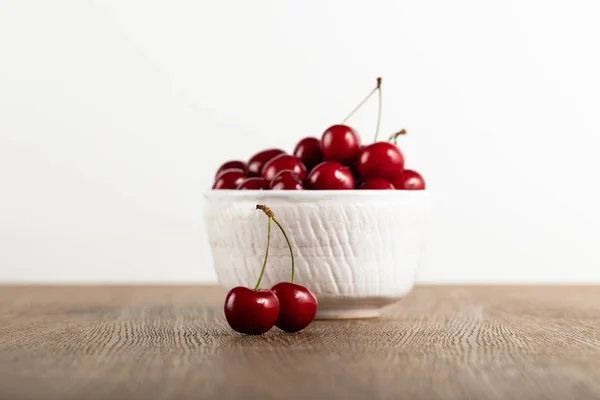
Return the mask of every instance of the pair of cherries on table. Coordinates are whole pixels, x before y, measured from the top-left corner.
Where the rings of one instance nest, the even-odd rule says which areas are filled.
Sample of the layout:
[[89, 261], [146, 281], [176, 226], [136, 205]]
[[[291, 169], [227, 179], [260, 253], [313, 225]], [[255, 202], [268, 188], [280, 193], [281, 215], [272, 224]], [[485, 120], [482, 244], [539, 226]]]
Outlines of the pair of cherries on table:
[[[287, 154], [284, 150], [275, 148], [264, 150], [254, 155], [246, 162], [238, 160], [225, 162], [217, 171], [212, 189], [265, 190], [351, 190], [355, 189], [370, 190], [396, 189], [401, 190], [425, 190], [425, 181], [418, 172], [405, 168], [405, 157], [396, 144], [397, 137], [406, 134], [405, 129], [392, 135], [387, 141], [377, 141], [381, 111], [381, 79], [378, 78], [376, 87], [342, 123], [329, 127], [320, 138], [308, 137], [301, 139], [296, 145], [292, 154]], [[379, 112], [374, 144], [362, 145], [357, 131], [344, 123], [376, 91], [380, 93]]]
[[[267, 247], [262, 268], [254, 289], [240, 286], [231, 289], [226, 296], [224, 308], [225, 316], [228, 323], [233, 330], [240, 333], [259, 335], [265, 333], [275, 326], [286, 332], [298, 332], [310, 325], [316, 315], [318, 306], [317, 298], [310, 290], [303, 286], [294, 283], [295, 273], [294, 255], [291, 243], [284, 229], [269, 207], [258, 204], [256, 208], [263, 211], [268, 217]], [[289, 248], [291, 259], [291, 281], [278, 283], [269, 290], [260, 289], [260, 284], [266, 268], [269, 252], [271, 233], [271, 222], [275, 223], [283, 234]]]

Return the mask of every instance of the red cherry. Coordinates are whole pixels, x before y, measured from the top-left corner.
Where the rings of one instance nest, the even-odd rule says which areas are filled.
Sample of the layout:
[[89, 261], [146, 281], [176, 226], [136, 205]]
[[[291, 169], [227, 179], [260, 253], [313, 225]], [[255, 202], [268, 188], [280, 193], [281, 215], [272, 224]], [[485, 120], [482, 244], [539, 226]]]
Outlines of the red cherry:
[[265, 333], [273, 327], [278, 318], [280, 310], [280, 304], [278, 299], [274, 293], [270, 290], [254, 290], [244, 287], [235, 287], [228, 292], [225, 300], [224, 311], [227, 322], [233, 330], [240, 333], [257, 335]]
[[284, 154], [280, 154], [269, 161], [263, 166], [262, 177], [268, 180], [272, 180], [276, 174], [284, 170], [290, 170], [297, 174], [300, 178], [302, 180], [306, 179], [307, 175], [307, 170], [303, 163], [297, 158], [291, 155]]
[[306, 137], [299, 141], [294, 150], [293, 155], [302, 161], [302, 162], [309, 171], [315, 166], [325, 160], [324, 159], [323, 154], [321, 150], [321, 144], [320, 140], [314, 137]]
[[374, 178], [364, 182], [360, 187], [361, 190], [392, 190], [396, 188], [389, 182], [381, 178]]
[[245, 162], [237, 160], [232, 160], [234, 161], [228, 161], [222, 164], [217, 171], [215, 175], [215, 179], [217, 178], [222, 171], [229, 169], [239, 169], [243, 171], [246, 171], [246, 166]]
[[229, 169], [223, 170], [216, 175], [215, 181], [216, 181], [225, 173], [231, 171], [237, 171], [241, 172], [246, 176], [246, 171], [239, 168], [231, 168]]
[[350, 170], [355, 180], [355, 181], [362, 180], [359, 173], [358, 174], [357, 162], [353, 162], [349, 167]]
[[279, 316], [275, 324], [279, 328], [287, 332], [297, 332], [307, 327], [313, 320], [317, 312], [318, 304], [316, 296], [309, 290], [303, 286], [287, 282], [283, 282], [277, 284], [271, 289], [278, 299], [280, 304], [280, 309]]
[[305, 188], [302, 182], [297, 174], [290, 170], [285, 170], [279, 172], [271, 181], [269, 187], [273, 190], [304, 190]]
[[360, 175], [364, 180], [369, 180], [373, 178], [382, 178], [391, 182], [400, 174], [404, 167], [404, 157], [396, 145], [388, 142], [377, 142], [366, 147], [361, 151], [358, 159], [357, 168]]
[[309, 175], [307, 181], [310, 189], [319, 190], [351, 190], [355, 188], [355, 182], [350, 169], [336, 162], [330, 161], [326, 161], [314, 167]]
[[237, 169], [232, 169], [228, 170], [221, 171], [221, 172], [216, 180], [213, 185], [212, 189], [236, 189], [239, 184], [247, 177], [246, 173], [241, 170]]
[[240, 182], [236, 189], [240, 190], [264, 190], [269, 189], [269, 181], [263, 178], [257, 177], [250, 177], [252, 178], [247, 178]]
[[425, 182], [423, 177], [417, 172], [413, 170], [405, 169], [396, 179], [391, 182], [397, 190], [425, 190]]
[[[356, 189], [360, 188], [360, 187], [364, 181], [363, 180], [358, 172], [357, 164], [358, 160], [356, 162], [352, 163], [349, 167], [354, 178], [355, 182], [355, 187]], [[361, 149], [365, 147], [366, 146], [361, 146]]]
[[349, 165], [357, 159], [360, 151], [360, 138], [356, 131], [346, 125], [333, 125], [326, 130], [322, 136], [321, 141], [321, 147], [325, 160], [336, 161], [344, 165]]
[[260, 176], [264, 165], [273, 158], [281, 154], [286, 153], [280, 149], [268, 149], [257, 153], [251, 157], [247, 164], [247, 168], [248, 176]]

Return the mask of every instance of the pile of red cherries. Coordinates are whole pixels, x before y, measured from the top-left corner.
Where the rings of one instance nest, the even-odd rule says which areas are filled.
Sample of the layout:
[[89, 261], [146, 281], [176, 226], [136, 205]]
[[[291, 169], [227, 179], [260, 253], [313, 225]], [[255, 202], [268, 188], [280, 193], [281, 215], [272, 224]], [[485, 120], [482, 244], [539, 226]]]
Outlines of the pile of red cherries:
[[[425, 190], [425, 181], [417, 171], [405, 168], [405, 157], [396, 144], [397, 137], [406, 134], [405, 130], [395, 133], [386, 141], [377, 141], [381, 111], [381, 78], [378, 78], [376, 87], [342, 123], [331, 126], [322, 134], [321, 138], [307, 137], [300, 140], [291, 155], [277, 148], [263, 150], [255, 154], [246, 162], [238, 160], [224, 162], [218, 169], [212, 189], [263, 190], [349, 190], [355, 189], [366, 190]], [[374, 144], [362, 145], [359, 133], [344, 122], [375, 92], [379, 92], [379, 114]]]

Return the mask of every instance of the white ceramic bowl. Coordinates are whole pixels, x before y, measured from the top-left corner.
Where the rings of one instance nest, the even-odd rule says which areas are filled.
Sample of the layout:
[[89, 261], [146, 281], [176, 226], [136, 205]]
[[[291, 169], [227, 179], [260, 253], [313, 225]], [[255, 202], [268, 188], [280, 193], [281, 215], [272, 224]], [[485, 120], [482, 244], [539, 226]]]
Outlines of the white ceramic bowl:
[[[319, 304], [318, 319], [377, 317], [382, 308], [401, 299], [412, 289], [429, 232], [430, 218], [429, 191], [358, 190], [346, 191], [252, 191], [214, 190], [205, 194], [205, 222], [216, 272], [220, 284], [228, 290], [236, 286], [254, 287], [260, 271], [266, 247], [267, 231], [267, 217], [254, 207], [259, 203], [269, 206], [285, 229], [292, 243], [296, 259], [296, 283], [306, 286], [317, 296]], [[268, 288], [282, 281], [290, 281], [291, 259], [285, 240], [276, 225], [272, 223], [272, 234], [269, 260], [261, 288]]]

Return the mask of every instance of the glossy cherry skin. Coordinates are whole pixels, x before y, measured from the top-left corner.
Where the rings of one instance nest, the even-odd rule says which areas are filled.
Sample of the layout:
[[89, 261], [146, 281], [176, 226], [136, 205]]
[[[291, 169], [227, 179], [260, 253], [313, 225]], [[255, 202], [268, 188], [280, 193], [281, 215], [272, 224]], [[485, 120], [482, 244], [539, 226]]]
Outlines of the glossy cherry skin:
[[309, 171], [315, 166], [324, 161], [324, 157], [321, 148], [321, 141], [314, 137], [306, 137], [299, 141], [294, 150], [293, 155], [302, 161], [302, 162]]
[[278, 173], [271, 181], [269, 187], [273, 190], [304, 190], [305, 188], [302, 182], [297, 174], [290, 170], [285, 170]]
[[405, 169], [392, 183], [396, 189], [401, 190], [423, 190], [426, 188], [424, 179], [419, 173], [413, 170]]
[[324, 132], [321, 139], [321, 149], [324, 156], [325, 160], [338, 162], [344, 165], [351, 165], [357, 158], [361, 149], [360, 138], [357, 132], [347, 125], [333, 125]]
[[269, 181], [263, 178], [257, 177], [251, 177], [243, 180], [237, 187], [238, 190], [265, 190], [269, 189]]
[[372, 179], [365, 181], [360, 187], [361, 190], [394, 190], [395, 188], [392, 184], [384, 179], [380, 178], [372, 178]]
[[297, 332], [306, 328], [314, 320], [318, 307], [318, 302], [316, 296], [309, 290], [303, 286], [287, 282], [283, 282], [277, 284], [271, 288], [272, 292], [277, 296], [280, 304], [280, 311], [275, 326], [287, 332]]
[[280, 172], [286, 170], [291, 170], [299, 176], [301, 180], [305, 180], [307, 176], [307, 170], [303, 163], [297, 157], [286, 154], [280, 154], [269, 161], [263, 166], [262, 177], [270, 181], [272, 179]]
[[232, 160], [234, 161], [228, 161], [222, 164], [217, 171], [215, 175], [215, 179], [217, 178], [222, 171], [230, 169], [239, 169], [243, 171], [246, 171], [246, 163], [242, 161], [236, 160]]
[[228, 323], [233, 330], [240, 333], [257, 335], [265, 333], [273, 327], [278, 318], [280, 311], [280, 302], [274, 293], [270, 290], [254, 290], [244, 287], [235, 287], [229, 291], [225, 299], [224, 310], [225, 316]]
[[310, 189], [317, 190], [350, 190], [355, 189], [355, 181], [350, 169], [337, 162], [330, 161], [326, 161], [313, 168], [307, 179], [307, 183]]
[[223, 170], [221, 171], [216, 175], [215, 182], [225, 173], [231, 171], [237, 171], [242, 172], [246, 177], [246, 171], [242, 169], [238, 168], [231, 168], [229, 169]]
[[239, 169], [228, 169], [221, 172], [214, 183], [212, 189], [236, 189], [237, 187], [247, 176], [245, 172]]
[[396, 145], [388, 142], [378, 142], [368, 146], [361, 150], [357, 164], [357, 168], [360, 175], [365, 181], [374, 178], [381, 178], [392, 182], [401, 173], [404, 168], [404, 157]]
[[273, 158], [281, 154], [286, 153], [280, 149], [268, 149], [260, 152], [251, 157], [247, 164], [247, 170], [248, 176], [256, 176], [256, 177], [260, 176], [264, 165]]

